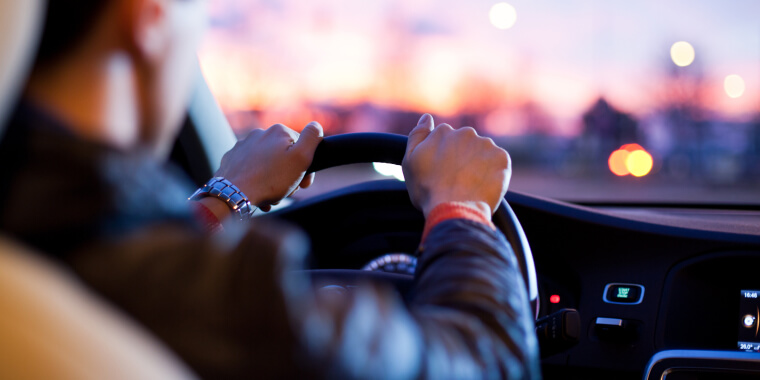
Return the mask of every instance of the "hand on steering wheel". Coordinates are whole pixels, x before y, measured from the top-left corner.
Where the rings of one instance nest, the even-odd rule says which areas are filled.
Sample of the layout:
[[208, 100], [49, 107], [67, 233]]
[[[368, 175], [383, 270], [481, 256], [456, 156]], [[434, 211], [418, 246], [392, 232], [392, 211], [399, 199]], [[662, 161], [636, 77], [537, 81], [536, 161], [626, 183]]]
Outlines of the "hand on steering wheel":
[[411, 201], [427, 218], [431, 210], [443, 203], [453, 202], [466, 203], [472, 207], [478, 209], [486, 216], [491, 216], [505, 195], [511, 175], [510, 157], [505, 150], [495, 145], [490, 138], [479, 136], [472, 127], [464, 127], [456, 130], [447, 124], [442, 124], [434, 128], [433, 117], [425, 113], [410, 134], [402, 165]]
[[[313, 161], [307, 172], [311, 173], [324, 169], [337, 166], [356, 163], [382, 162], [400, 165], [404, 159], [407, 148], [407, 137], [402, 135], [377, 133], [355, 133], [326, 137], [317, 148]], [[493, 223], [504, 234], [511, 245], [516, 255], [532, 307], [538, 316], [538, 295], [537, 278], [532, 254], [526, 237], [518, 220], [509, 205], [501, 198], [493, 216]]]

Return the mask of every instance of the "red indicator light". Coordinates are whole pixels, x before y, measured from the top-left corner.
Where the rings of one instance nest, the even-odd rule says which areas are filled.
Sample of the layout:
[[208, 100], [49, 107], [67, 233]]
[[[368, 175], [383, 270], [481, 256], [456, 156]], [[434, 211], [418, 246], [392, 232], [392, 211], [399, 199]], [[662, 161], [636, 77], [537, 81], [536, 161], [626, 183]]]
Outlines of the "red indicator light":
[[560, 296], [556, 294], [554, 295], [552, 295], [549, 300], [551, 304], [558, 304], [560, 301]]

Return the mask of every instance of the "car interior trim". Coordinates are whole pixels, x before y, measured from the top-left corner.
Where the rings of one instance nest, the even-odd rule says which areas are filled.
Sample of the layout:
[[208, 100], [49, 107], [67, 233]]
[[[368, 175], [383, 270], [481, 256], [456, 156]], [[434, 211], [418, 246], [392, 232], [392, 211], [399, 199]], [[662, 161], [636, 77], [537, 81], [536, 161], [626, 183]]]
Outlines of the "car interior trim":
[[643, 380], [664, 379], [669, 372], [674, 369], [687, 369], [697, 372], [705, 370], [730, 372], [738, 370], [757, 372], [755, 373], [760, 376], [760, 355], [753, 353], [734, 351], [696, 350], [669, 350], [659, 352], [653, 355], [647, 366]]

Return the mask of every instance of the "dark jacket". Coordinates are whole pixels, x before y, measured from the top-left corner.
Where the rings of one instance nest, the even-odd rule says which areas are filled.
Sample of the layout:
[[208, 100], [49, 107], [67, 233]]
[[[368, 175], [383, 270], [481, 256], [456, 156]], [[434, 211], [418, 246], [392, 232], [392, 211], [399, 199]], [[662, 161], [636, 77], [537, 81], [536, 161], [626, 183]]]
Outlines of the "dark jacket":
[[170, 170], [140, 154], [129, 154], [74, 137], [52, 119], [26, 106], [18, 110], [0, 147], [2, 170], [0, 193], [0, 229], [70, 266], [84, 281], [150, 329], [204, 378], [435, 378], [540, 378], [537, 346], [527, 295], [512, 251], [502, 235], [478, 223], [462, 220], [447, 220], [431, 230], [419, 258], [415, 282], [407, 305], [392, 290], [366, 285], [342, 298], [319, 299], [301, 271], [309, 247], [304, 235], [292, 227], [269, 221], [225, 229], [220, 236], [208, 236], [194, 223], [185, 200], [190, 191]]

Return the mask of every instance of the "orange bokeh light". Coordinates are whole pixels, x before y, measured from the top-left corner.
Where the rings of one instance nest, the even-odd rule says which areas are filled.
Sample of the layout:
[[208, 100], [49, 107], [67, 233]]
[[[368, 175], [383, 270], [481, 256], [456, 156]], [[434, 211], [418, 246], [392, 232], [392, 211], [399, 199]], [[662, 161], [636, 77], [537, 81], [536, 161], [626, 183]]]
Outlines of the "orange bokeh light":
[[626, 166], [626, 160], [630, 152], [626, 150], [622, 149], [618, 149], [611, 154], [609, 158], [608, 163], [609, 167], [613, 174], [620, 176], [626, 176], [630, 173]]
[[631, 152], [626, 159], [626, 167], [630, 173], [632, 175], [636, 177], [642, 177], [650, 173], [653, 166], [653, 160], [650, 154], [643, 150], [636, 150], [638, 151]]
[[622, 176], [631, 175], [637, 177], [642, 177], [650, 173], [653, 166], [653, 158], [643, 147], [638, 144], [633, 143], [631, 144], [625, 144], [611, 154], [608, 160], [608, 166], [612, 173], [618, 176]]
[[630, 143], [632, 144], [625, 144], [619, 148], [621, 149], [619, 150], [624, 150], [629, 152], [633, 152], [639, 150], [645, 151], [643, 150], [645, 150], [641, 145], [634, 143]]

